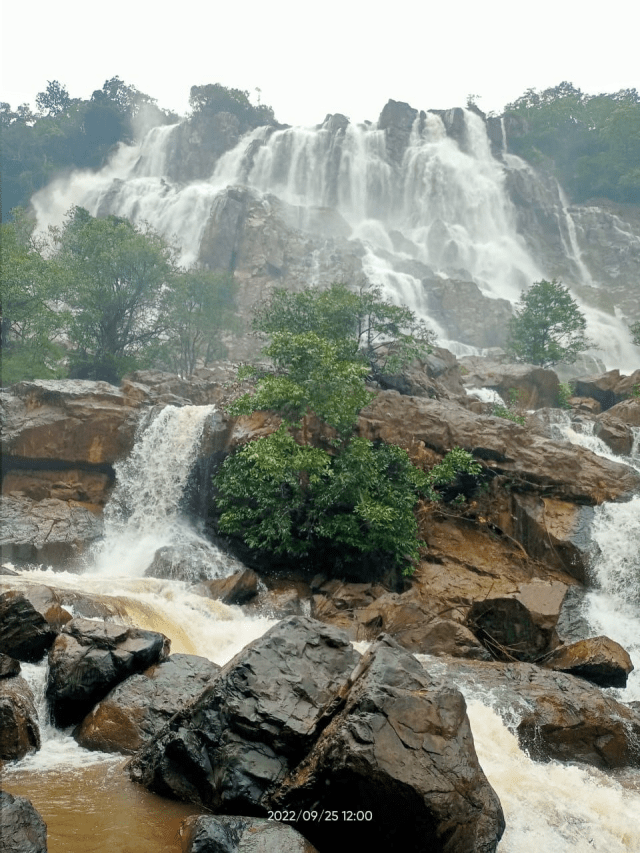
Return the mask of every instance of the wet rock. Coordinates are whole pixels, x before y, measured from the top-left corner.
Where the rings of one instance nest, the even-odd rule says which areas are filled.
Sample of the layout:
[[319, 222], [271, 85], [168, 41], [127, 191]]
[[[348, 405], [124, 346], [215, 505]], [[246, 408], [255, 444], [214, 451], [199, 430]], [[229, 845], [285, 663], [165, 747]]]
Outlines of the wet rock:
[[594, 433], [599, 438], [617, 455], [627, 456], [630, 455], [634, 444], [635, 434], [633, 426], [623, 421], [612, 415], [612, 412], [619, 407], [615, 406], [596, 419]]
[[213, 599], [217, 599], [228, 605], [242, 605], [248, 603], [258, 595], [259, 576], [249, 568], [242, 572], [226, 577], [204, 582], [196, 586], [193, 591], [197, 593]]
[[539, 659], [549, 648], [549, 635], [535, 624], [527, 608], [515, 598], [495, 598], [474, 602], [467, 615], [467, 626], [496, 660], [510, 660], [531, 661]]
[[[507, 405], [513, 403], [524, 409], [537, 409], [558, 406], [559, 381], [556, 373], [552, 370], [525, 364], [504, 364], [498, 361], [476, 356], [467, 356], [458, 360], [463, 371], [463, 384], [469, 388], [488, 388], [498, 392]], [[486, 344], [491, 346], [496, 344]]]
[[460, 395], [465, 393], [460, 374], [459, 367], [456, 357], [446, 349], [434, 348], [432, 352], [423, 359], [416, 359], [395, 376], [386, 374], [378, 378], [380, 386], [385, 389], [397, 390], [400, 394], [441, 399], [447, 399], [453, 395]]
[[51, 498], [58, 500], [71, 501], [84, 504], [88, 508], [98, 508], [103, 506], [107, 501], [114, 478], [106, 473], [86, 471], [80, 469], [62, 470], [35, 470], [13, 469], [5, 474], [2, 481], [2, 489], [4, 494], [19, 492], [34, 501], [40, 501]]
[[543, 665], [551, 669], [583, 678], [601, 687], [609, 687], [622, 688], [626, 687], [628, 675], [634, 668], [630, 657], [626, 650], [616, 642], [605, 636], [600, 636], [581, 640], [574, 643], [557, 648], [544, 660]]
[[[429, 278], [421, 281], [427, 295], [429, 315], [434, 321], [445, 328], [450, 338], [474, 346], [483, 348], [504, 346], [507, 340], [509, 323], [513, 316], [513, 310], [509, 301], [501, 298], [496, 299], [485, 296], [475, 282], [456, 279]], [[455, 245], [448, 234], [445, 238], [451, 247]], [[451, 267], [452, 257], [445, 257]]]
[[145, 576], [151, 577], [185, 581], [192, 583], [202, 580], [207, 580], [219, 573], [220, 569], [216, 553], [204, 544], [192, 543], [187, 545], [165, 546], [156, 551], [151, 563], [145, 571]]
[[47, 853], [46, 824], [38, 812], [27, 798], [0, 791], [0, 850], [4, 853]]
[[81, 721], [97, 702], [104, 698], [110, 690], [129, 676], [142, 671], [167, 657], [169, 642], [162, 634], [135, 628], [127, 628], [116, 624], [77, 618], [66, 624], [50, 651], [47, 690], [52, 716], [57, 726], [64, 727]]
[[175, 716], [164, 731], [133, 758], [129, 765], [131, 778], [158, 793], [192, 801], [224, 813], [255, 812], [268, 806], [269, 796], [291, 766], [297, 764], [312, 743], [327, 707], [345, 684], [359, 657], [343, 634], [331, 627], [305, 617], [288, 617], [250, 644], [225, 666], [218, 677], [189, 708]]
[[0, 652], [0, 679], [11, 678], [19, 674], [21, 670], [20, 662], [6, 654]]
[[[307, 757], [285, 778], [273, 800], [276, 808], [296, 810], [315, 810], [320, 803], [325, 811], [360, 813], [369, 817], [357, 822], [305, 823], [305, 834], [321, 850], [340, 849], [389, 850], [473, 853], [495, 851], [505, 826], [500, 803], [478, 764], [463, 696], [453, 689], [433, 690], [419, 662], [389, 638], [382, 638], [368, 650], [352, 677], [344, 705], [324, 729]], [[398, 820], [399, 815], [410, 815], [410, 820]]]
[[495, 708], [509, 728], [517, 734], [521, 746], [536, 760], [555, 760], [584, 763], [606, 770], [618, 767], [640, 767], [637, 745], [640, 734], [640, 715], [630, 707], [604, 694], [601, 688], [573, 676], [544, 669], [529, 663], [492, 663], [440, 657], [427, 657], [420, 659], [434, 687], [450, 685], [453, 680], [469, 699], [478, 698]]
[[4, 653], [25, 662], [36, 662], [40, 660], [55, 640], [56, 633], [42, 616], [20, 591], [10, 590], [0, 594], [0, 650]]
[[[596, 419], [597, 421], [606, 423], [610, 419], [614, 419], [630, 426], [640, 427], [640, 396], [633, 396], [615, 405]], [[638, 378], [640, 385], [640, 376]]]
[[108, 693], [106, 697], [94, 707], [74, 733], [75, 740], [84, 748], [108, 752], [134, 753], [153, 737], [157, 735], [170, 719], [198, 696], [209, 682], [220, 671], [220, 667], [207, 659], [192, 655], [176, 654], [140, 673], [128, 678]]
[[625, 466], [603, 459], [583, 448], [547, 440], [521, 426], [503, 418], [479, 416], [454, 403], [413, 397], [404, 397], [393, 391], [383, 391], [361, 412], [358, 423], [358, 434], [371, 440], [382, 440], [408, 447], [422, 440], [426, 447], [443, 454], [456, 446], [468, 450], [495, 472], [509, 476], [519, 491], [545, 490], [545, 495], [556, 499], [591, 504], [613, 499], [640, 488], [640, 475]]
[[1, 678], [0, 683], [0, 760], [12, 760], [21, 759], [26, 755], [39, 749], [41, 744], [37, 712], [35, 707], [33, 694], [26, 680], [20, 676], [8, 678]]
[[577, 396], [590, 397], [600, 402], [603, 413], [632, 395], [636, 386], [640, 385], [640, 369], [628, 376], [621, 375], [618, 369], [601, 374], [578, 378], [574, 380], [575, 392]]
[[182, 853], [259, 853], [305, 853], [317, 853], [316, 848], [291, 826], [275, 821], [253, 817], [197, 815], [186, 818], [181, 825], [179, 831]]

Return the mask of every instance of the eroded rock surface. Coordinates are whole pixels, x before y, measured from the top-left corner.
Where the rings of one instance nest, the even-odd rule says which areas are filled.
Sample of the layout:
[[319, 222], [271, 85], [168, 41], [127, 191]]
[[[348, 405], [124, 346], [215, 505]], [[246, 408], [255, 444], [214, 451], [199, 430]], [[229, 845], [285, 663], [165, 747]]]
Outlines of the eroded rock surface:
[[26, 680], [19, 675], [12, 677], [0, 679], [0, 760], [11, 760], [20, 759], [29, 753], [38, 750], [41, 744], [38, 717], [35, 706], [33, 694]]
[[628, 652], [616, 642], [604, 636], [585, 639], [557, 648], [544, 661], [545, 666], [557, 671], [563, 672], [583, 678], [601, 687], [625, 688], [629, 674], [634, 668]]
[[315, 847], [291, 826], [276, 821], [253, 817], [199, 815], [188, 817], [182, 823], [179, 830], [182, 853], [286, 853], [318, 853]]
[[55, 640], [56, 633], [50, 626], [46, 620], [27, 599], [24, 594], [16, 590], [10, 590], [0, 594], [0, 651], [21, 661], [30, 662], [36, 662], [41, 659]]
[[31, 802], [27, 798], [0, 791], [0, 850], [4, 853], [47, 853], [46, 824]]

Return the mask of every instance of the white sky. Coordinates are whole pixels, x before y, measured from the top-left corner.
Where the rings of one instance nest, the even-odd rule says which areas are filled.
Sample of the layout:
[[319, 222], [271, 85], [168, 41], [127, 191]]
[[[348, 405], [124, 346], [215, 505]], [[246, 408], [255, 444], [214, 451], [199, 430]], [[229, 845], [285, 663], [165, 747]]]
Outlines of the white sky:
[[262, 102], [272, 106], [279, 121], [291, 124], [317, 124], [330, 112], [342, 112], [354, 121], [375, 120], [389, 97], [422, 109], [463, 106], [469, 93], [481, 96], [477, 104], [485, 111], [499, 111], [529, 88], [543, 89], [567, 79], [590, 94], [640, 86], [640, 3], [636, 0], [613, 0], [597, 4], [582, 0], [535, 0], [526, 4], [508, 0], [443, 0], [437, 5], [417, 1], [331, 0], [306, 5], [298, 0], [225, 0], [221, 2], [187, 0], [172, 4], [115, 0], [95, 5], [83, 0], [34, 0], [25, 3], [3, 0], [1, 100], [13, 105], [33, 101], [51, 79], [65, 84], [71, 96], [86, 98], [106, 80], [116, 75], [182, 115], [187, 109], [190, 86], [217, 82], [254, 93], [260, 86]]

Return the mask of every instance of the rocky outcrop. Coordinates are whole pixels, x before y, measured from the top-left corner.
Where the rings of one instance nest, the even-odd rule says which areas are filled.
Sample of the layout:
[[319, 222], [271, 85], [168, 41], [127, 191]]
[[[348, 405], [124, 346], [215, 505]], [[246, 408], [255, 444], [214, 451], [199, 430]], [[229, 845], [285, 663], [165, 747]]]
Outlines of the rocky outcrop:
[[429, 448], [443, 454], [457, 445], [471, 452], [494, 472], [506, 475], [519, 490], [526, 491], [544, 488], [546, 494], [561, 500], [593, 504], [615, 499], [640, 487], [640, 475], [623, 465], [609, 462], [582, 448], [545, 440], [521, 426], [503, 418], [477, 416], [459, 405], [414, 397], [404, 397], [393, 391], [383, 391], [361, 412], [358, 423], [359, 434], [371, 440], [381, 440], [409, 447], [421, 441]]
[[608, 637], [601, 636], [584, 639], [558, 648], [544, 660], [544, 666], [559, 672], [564, 672], [587, 680], [601, 687], [609, 687], [622, 688], [626, 687], [628, 675], [634, 668], [630, 657], [626, 650]]
[[[476, 757], [464, 700], [455, 689], [433, 690], [419, 663], [390, 638], [381, 639], [368, 650], [351, 678], [344, 705], [324, 729], [306, 758], [283, 782], [275, 798], [276, 808], [311, 811], [320, 801], [324, 810], [348, 811], [372, 816], [370, 820], [340, 824], [338, 830], [326, 823], [305, 825], [305, 833], [319, 849], [331, 849], [339, 838], [344, 850], [357, 847], [374, 851], [400, 849], [417, 853], [424, 850], [475, 853], [495, 851], [505, 826], [499, 800], [483, 774]], [[399, 814], [411, 814], [411, 821], [397, 821]]]
[[4, 853], [47, 853], [46, 824], [38, 812], [27, 798], [0, 791], [0, 850]]
[[14, 590], [10, 590], [0, 594], [0, 651], [21, 661], [30, 662], [37, 662], [43, 657], [55, 640], [56, 634], [45, 619], [33, 606], [21, 592]]
[[470, 662], [452, 658], [425, 657], [420, 659], [434, 687], [449, 685], [453, 679], [468, 699], [482, 699], [502, 715], [504, 721], [517, 735], [521, 746], [536, 760], [554, 760], [584, 763], [603, 769], [640, 765], [637, 743], [640, 735], [640, 715], [630, 707], [608, 696], [598, 687], [568, 674], [549, 671], [529, 663]]
[[[493, 299], [485, 296], [475, 282], [452, 279], [433, 279], [424, 279], [422, 284], [427, 294], [429, 315], [432, 321], [446, 328], [450, 338], [481, 348], [502, 347], [506, 344], [510, 320], [513, 316], [513, 310], [509, 301], [505, 299]], [[456, 265], [456, 257], [448, 257], [447, 261], [452, 266]]]
[[182, 853], [259, 853], [303, 853], [319, 853], [313, 845], [291, 826], [275, 820], [252, 817], [196, 815], [187, 818], [181, 823], [179, 831]]
[[533, 620], [527, 608], [515, 598], [488, 598], [474, 603], [467, 614], [467, 624], [474, 634], [489, 651], [494, 659], [505, 660], [535, 661], [542, 657], [548, 650], [551, 638]]
[[50, 650], [47, 694], [53, 719], [58, 726], [65, 727], [81, 721], [86, 715], [111, 689], [131, 675], [143, 671], [152, 665], [165, 659], [168, 653], [169, 641], [161, 634], [134, 628], [127, 628], [111, 623], [102, 623], [76, 617], [66, 625]]
[[6, 678], [11, 678], [20, 674], [21, 669], [20, 662], [6, 654], [0, 652], [0, 680]]
[[[512, 364], [474, 356], [467, 356], [459, 359], [463, 383], [466, 388], [488, 388], [500, 394], [506, 404], [515, 404], [523, 409], [537, 409], [558, 406], [559, 382], [557, 374], [552, 370], [525, 364]], [[500, 344], [485, 344], [488, 346]]]
[[210, 680], [218, 674], [220, 667], [205, 658], [192, 655], [176, 654], [140, 673], [128, 678], [108, 693], [84, 719], [74, 735], [79, 744], [85, 748], [107, 752], [134, 753], [158, 733], [176, 713], [184, 708], [202, 692]]
[[259, 583], [259, 576], [249, 568], [239, 573], [236, 573], [227, 577], [204, 582], [194, 588], [194, 592], [204, 595], [209, 598], [221, 600], [225, 605], [245, 605], [258, 595]]
[[20, 676], [0, 679], [0, 761], [21, 759], [26, 755], [39, 749], [41, 745], [38, 717], [34, 703], [33, 694], [26, 680]]
[[600, 403], [602, 411], [605, 412], [633, 395], [634, 389], [640, 386], [640, 368], [630, 375], [624, 376], [616, 369], [603, 374], [577, 378], [573, 381], [576, 396], [591, 397]]

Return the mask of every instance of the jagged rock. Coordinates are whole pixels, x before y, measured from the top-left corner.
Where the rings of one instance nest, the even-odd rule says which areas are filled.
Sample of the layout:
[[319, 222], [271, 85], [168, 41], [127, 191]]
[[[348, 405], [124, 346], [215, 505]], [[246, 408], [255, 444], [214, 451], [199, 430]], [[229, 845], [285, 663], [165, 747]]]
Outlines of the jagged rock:
[[134, 753], [153, 737], [157, 735], [170, 719], [198, 696], [212, 678], [218, 674], [220, 667], [207, 659], [193, 655], [175, 654], [164, 661], [151, 667], [140, 674], [132, 675], [108, 693], [106, 697], [94, 707], [74, 733], [75, 740], [85, 748], [108, 752]]
[[254, 817], [196, 815], [186, 818], [179, 827], [182, 853], [259, 853], [319, 853], [313, 845], [291, 826], [272, 820]]
[[101, 508], [107, 501], [114, 478], [107, 473], [87, 471], [80, 469], [58, 470], [26, 470], [21, 468], [6, 471], [2, 481], [3, 494], [18, 492], [35, 501], [41, 501], [50, 498], [84, 504], [88, 508]]
[[6, 654], [0, 652], [0, 679], [9, 678], [19, 675], [21, 670], [20, 662]]
[[603, 374], [586, 377], [581, 377], [573, 381], [576, 396], [591, 397], [600, 403], [603, 413], [632, 395], [635, 387], [640, 385], [640, 369], [628, 376], [622, 376], [616, 368]]
[[378, 121], [378, 128], [385, 131], [385, 140], [388, 158], [392, 162], [401, 164], [405, 151], [409, 144], [412, 127], [419, 112], [406, 103], [394, 101], [390, 99], [381, 111]]
[[170, 642], [162, 634], [135, 628], [127, 628], [116, 624], [75, 618], [65, 626], [50, 650], [47, 694], [53, 719], [58, 726], [64, 727], [81, 721], [92, 708], [115, 686], [131, 675], [144, 670], [167, 657]]
[[0, 536], [0, 552], [3, 560], [60, 565], [65, 564], [82, 554], [90, 543], [102, 536], [102, 518], [81, 504], [51, 498], [36, 502], [18, 493], [3, 496], [0, 502], [0, 518], [2, 525]]
[[549, 648], [550, 636], [535, 624], [527, 608], [515, 598], [490, 598], [474, 603], [467, 614], [467, 624], [470, 629], [496, 660], [510, 660], [531, 661], [539, 659]]
[[249, 569], [240, 572], [227, 577], [204, 582], [194, 588], [194, 592], [201, 594], [213, 599], [218, 599], [228, 605], [243, 605], [252, 600], [258, 593], [258, 587], [259, 579], [257, 574]]
[[490, 703], [502, 716], [506, 725], [515, 730], [521, 746], [536, 760], [554, 760], [585, 763], [603, 769], [640, 765], [636, 744], [640, 733], [640, 715], [630, 707], [604, 694], [600, 688], [574, 676], [543, 669], [530, 663], [492, 663], [440, 657], [426, 657], [421, 660], [434, 687], [450, 685], [452, 679], [468, 697], [490, 697]]
[[596, 421], [606, 423], [611, 418], [624, 423], [630, 426], [640, 427], [640, 397], [634, 396], [619, 402], [597, 418]]
[[37, 662], [42, 658], [55, 640], [56, 633], [49, 625], [45, 619], [33, 606], [27, 599], [24, 594], [16, 590], [10, 590], [0, 594], [0, 650], [4, 653], [25, 662]]
[[[490, 298], [484, 295], [476, 283], [469, 281], [463, 281], [452, 278], [445, 279], [433, 278], [423, 280], [422, 284], [427, 294], [429, 313], [432, 320], [445, 328], [450, 338], [477, 347], [501, 347], [505, 345], [508, 337], [509, 322], [513, 316], [513, 310], [508, 300]], [[453, 259], [449, 258], [449, 263], [453, 265]]]
[[384, 375], [378, 380], [381, 387], [398, 391], [402, 394], [425, 397], [446, 399], [454, 395], [464, 394], [464, 387], [461, 381], [459, 367], [456, 357], [447, 350], [440, 348], [434, 348], [432, 352], [423, 359], [416, 359], [399, 374], [395, 375]]
[[[319, 849], [330, 850], [338, 845], [343, 849], [389, 850], [475, 853], [495, 851], [505, 826], [500, 803], [478, 764], [463, 697], [455, 689], [434, 690], [417, 660], [389, 638], [382, 638], [367, 651], [351, 678], [344, 704], [324, 729], [306, 758], [285, 778], [273, 800], [276, 808], [298, 811], [318, 808], [370, 815], [370, 819], [334, 824], [323, 822], [304, 824], [305, 834]], [[401, 814], [410, 815], [410, 820], [397, 820]]]
[[615, 454], [625, 456], [630, 455], [634, 442], [635, 435], [632, 427], [625, 423], [610, 415], [611, 409], [602, 416], [596, 419], [596, 422], [594, 434], [604, 442]]
[[359, 656], [342, 633], [331, 627], [305, 617], [288, 617], [250, 644], [225, 665], [217, 678], [189, 708], [175, 716], [164, 731], [133, 758], [129, 764], [131, 778], [158, 793], [202, 804], [217, 811], [235, 813], [266, 808], [271, 794], [285, 773], [298, 762], [312, 743], [327, 707], [345, 684]]
[[616, 642], [605, 636], [600, 636], [581, 640], [577, 642], [557, 648], [544, 660], [543, 665], [551, 669], [583, 678], [601, 687], [609, 687], [622, 688], [626, 687], [628, 675], [634, 668], [630, 657], [626, 650]]
[[46, 621], [57, 634], [65, 624], [71, 620], [72, 616], [70, 612], [62, 606], [61, 597], [55, 590], [45, 585], [39, 584], [25, 583], [20, 590], [25, 597], [38, 612], [43, 616]]
[[0, 852], [5, 853], [47, 853], [46, 824], [38, 812], [27, 798], [0, 791]]
[[469, 450], [495, 472], [507, 475], [516, 481], [523, 492], [543, 487], [549, 497], [581, 503], [596, 503], [617, 498], [640, 487], [640, 475], [627, 467], [601, 458], [583, 448], [546, 440], [507, 419], [475, 415], [466, 409], [453, 403], [413, 397], [404, 397], [393, 391], [383, 391], [361, 412], [358, 423], [358, 434], [371, 440], [381, 440], [409, 447], [419, 441], [442, 454], [456, 446]]
[[556, 373], [552, 370], [525, 364], [507, 364], [476, 356], [467, 356], [458, 360], [463, 371], [463, 383], [468, 388], [489, 388], [499, 393], [507, 405], [514, 402], [523, 409], [535, 409], [558, 406], [559, 381]]
[[21, 759], [26, 755], [39, 749], [41, 745], [37, 711], [35, 707], [33, 694], [26, 680], [19, 675], [13, 677], [0, 679], [0, 761]]

